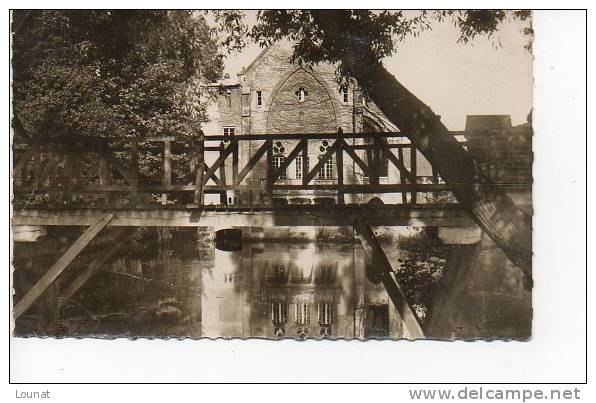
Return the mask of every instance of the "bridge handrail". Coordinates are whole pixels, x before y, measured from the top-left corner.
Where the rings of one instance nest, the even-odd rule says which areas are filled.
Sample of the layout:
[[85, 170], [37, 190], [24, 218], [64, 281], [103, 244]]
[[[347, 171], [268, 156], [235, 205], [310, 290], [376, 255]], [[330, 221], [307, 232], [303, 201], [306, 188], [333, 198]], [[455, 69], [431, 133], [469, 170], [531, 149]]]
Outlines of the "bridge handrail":
[[[373, 194], [402, 193], [402, 203], [417, 204], [417, 193], [448, 192], [450, 187], [440, 181], [434, 169], [431, 182], [420, 179], [417, 166], [417, 150], [404, 132], [340, 133], [281, 134], [251, 134], [231, 136], [213, 135], [200, 135], [189, 139], [164, 136], [113, 139], [100, 137], [82, 137], [14, 144], [13, 149], [21, 157], [13, 166], [15, 194], [31, 193], [60, 194], [62, 198], [71, 191], [77, 194], [103, 194], [107, 202], [115, 194], [129, 193], [132, 204], [139, 204], [136, 198], [137, 193], [161, 194], [162, 205], [168, 204], [168, 192], [194, 192], [194, 204], [203, 205], [203, 194], [219, 192], [223, 201], [227, 191], [244, 192], [265, 192], [269, 204], [277, 192], [295, 193], [301, 191], [335, 193], [339, 204], [344, 204], [344, 194]], [[299, 155], [308, 160], [309, 141], [329, 140], [326, 151], [317, 155], [310, 167], [304, 163], [301, 178], [285, 179], [284, 173]], [[162, 154], [155, 162], [161, 161], [161, 183], [152, 183], [140, 178], [139, 147], [145, 152]], [[399, 176], [395, 183], [381, 183], [376, 159], [380, 158], [377, 152], [362, 154], [376, 149], [381, 150], [388, 164], [394, 166]], [[189, 155], [189, 169], [183, 178], [191, 178], [190, 183], [174, 183], [172, 179], [173, 155]], [[252, 150], [243, 168], [239, 164], [240, 144], [245, 141], [256, 141], [256, 150]], [[274, 142], [289, 140], [283, 163], [274, 162]], [[344, 183], [344, 156], [352, 160], [349, 166], [354, 166], [354, 176], [357, 171], [362, 178], [355, 182], [351, 179]], [[92, 154], [98, 170], [83, 174], [82, 162], [86, 153]], [[468, 137], [481, 136], [479, 132], [449, 132], [466, 146]], [[319, 178], [319, 172], [328, 162], [333, 164], [334, 175], [332, 179]], [[372, 138], [387, 140], [371, 144], [346, 140]], [[210, 152], [218, 154], [215, 162], [205, 160], [205, 155]], [[205, 145], [206, 140], [219, 142], [218, 146]], [[248, 181], [248, 172], [260, 170]], [[407, 142], [390, 142], [389, 139], [406, 139]], [[266, 170], [257, 167], [264, 158]], [[58, 170], [64, 171], [64, 178], [58, 178]], [[260, 180], [253, 180], [260, 175], [266, 175]], [[226, 170], [230, 176], [226, 181]], [[116, 171], [120, 178], [113, 176]], [[29, 171], [23, 173], [25, 166]]]

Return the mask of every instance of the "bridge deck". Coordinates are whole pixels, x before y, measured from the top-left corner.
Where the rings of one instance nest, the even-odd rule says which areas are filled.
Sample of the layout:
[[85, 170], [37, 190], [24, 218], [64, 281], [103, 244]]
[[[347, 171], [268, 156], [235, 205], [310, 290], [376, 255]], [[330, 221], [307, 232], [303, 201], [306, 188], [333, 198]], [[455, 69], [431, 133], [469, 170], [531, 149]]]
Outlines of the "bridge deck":
[[14, 211], [12, 225], [71, 226], [88, 226], [104, 214], [114, 214], [109, 226], [174, 226], [197, 227], [201, 226], [214, 227], [249, 226], [345, 226], [352, 225], [356, 217], [373, 226], [441, 226], [472, 227], [477, 226], [466, 212], [455, 204], [440, 207], [403, 205], [387, 205], [380, 207], [349, 205], [328, 207], [322, 206], [308, 205], [304, 206], [289, 206], [277, 208], [225, 208], [207, 207], [200, 209], [94, 209], [60, 210], [54, 209], [31, 209]]

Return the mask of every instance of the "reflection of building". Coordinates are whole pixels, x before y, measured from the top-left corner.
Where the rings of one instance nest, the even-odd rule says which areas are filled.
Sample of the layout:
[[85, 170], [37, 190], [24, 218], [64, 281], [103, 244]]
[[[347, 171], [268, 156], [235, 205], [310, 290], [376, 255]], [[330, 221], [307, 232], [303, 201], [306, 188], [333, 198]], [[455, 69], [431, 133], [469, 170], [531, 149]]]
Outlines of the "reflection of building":
[[244, 308], [246, 304], [245, 297], [245, 281], [237, 254], [215, 249], [214, 261], [210, 271], [203, 274], [202, 295], [202, 336], [207, 337], [250, 337], [249, 328], [244, 326]]
[[268, 244], [266, 249], [254, 244], [245, 244], [241, 253], [216, 251], [214, 266], [210, 274], [203, 275], [202, 323], [203, 335], [208, 337], [327, 338], [401, 337], [401, 325], [398, 315], [390, 302], [382, 284], [371, 282], [366, 275], [366, 265], [363, 250], [347, 244], [343, 250], [319, 248], [315, 243], [294, 245], [282, 244]]
[[[373, 102], [365, 100], [357, 86], [351, 85], [344, 90], [337, 85], [334, 65], [320, 64], [313, 68], [303, 67], [291, 62], [291, 45], [278, 43], [267, 48], [246, 68], [238, 76], [238, 82], [212, 85], [213, 92], [218, 94], [217, 103], [218, 110], [214, 122], [220, 134], [239, 136], [250, 134], [271, 134], [336, 133], [340, 128], [344, 133], [365, 132], [399, 131], [388, 120]], [[360, 157], [377, 170], [380, 183], [397, 183], [399, 179], [399, 170], [389, 163], [384, 151], [374, 146], [380, 144], [378, 138], [364, 139], [347, 139], [350, 144], [370, 147], [356, 151]], [[330, 140], [309, 141], [308, 157], [298, 156], [289, 166], [278, 182], [292, 185], [300, 184], [303, 176], [303, 167], [313, 167], [330, 146]], [[335, 193], [328, 191], [279, 191], [275, 197], [287, 199], [289, 203], [315, 202], [325, 198], [335, 198]], [[334, 184], [338, 178], [334, 157], [321, 166], [313, 184]], [[349, 158], [344, 158], [344, 183], [367, 183], [369, 179]], [[275, 141], [273, 149], [273, 164], [277, 167], [282, 164], [298, 141]], [[240, 145], [240, 162], [243, 167], [263, 142], [261, 141], [242, 141]], [[364, 202], [376, 196], [395, 203], [402, 203], [401, 195], [370, 195], [349, 195], [345, 202]], [[424, 158], [418, 153], [417, 171], [419, 176], [432, 177], [432, 170]], [[265, 164], [260, 164], [247, 181], [258, 186], [265, 177]], [[245, 194], [237, 194], [236, 203], [246, 203], [249, 197]], [[406, 166], [410, 164], [410, 152], [403, 156]], [[251, 200], [257, 200], [263, 195], [253, 195]], [[394, 139], [389, 142], [404, 142], [404, 139]]]

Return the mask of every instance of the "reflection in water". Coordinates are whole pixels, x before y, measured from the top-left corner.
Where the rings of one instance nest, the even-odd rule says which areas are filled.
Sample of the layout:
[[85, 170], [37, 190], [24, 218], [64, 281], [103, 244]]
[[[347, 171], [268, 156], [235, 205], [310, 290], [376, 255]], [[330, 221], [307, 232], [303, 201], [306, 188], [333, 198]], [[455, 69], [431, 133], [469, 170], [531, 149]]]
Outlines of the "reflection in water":
[[[382, 285], [371, 283], [364, 274], [365, 258], [363, 250], [358, 246], [350, 244], [280, 243], [252, 244], [247, 242], [239, 253], [215, 250], [213, 268], [209, 274], [203, 276], [202, 320], [202, 335], [206, 337], [326, 338], [383, 337], [400, 337], [400, 322], [394, 309], [389, 309], [389, 300]], [[384, 317], [384, 319], [371, 319], [371, 313]], [[368, 329], [370, 323], [374, 328]]]
[[[239, 251], [223, 251], [215, 249], [211, 238], [197, 230], [182, 229], [170, 232], [146, 230], [143, 239], [122, 249], [121, 253], [69, 300], [61, 302], [57, 314], [49, 319], [45, 306], [58, 304], [60, 284], [16, 323], [15, 335], [95, 336], [218, 337], [304, 338], [341, 338], [402, 337], [402, 324], [381, 283], [369, 274], [367, 258], [359, 245], [353, 244], [273, 242], [261, 243], [244, 242]], [[15, 285], [31, 267], [46, 267], [56, 256], [46, 256], [44, 261], [23, 251], [28, 247], [18, 243], [15, 247]], [[94, 256], [83, 256], [64, 276], [63, 284], [68, 285]]]

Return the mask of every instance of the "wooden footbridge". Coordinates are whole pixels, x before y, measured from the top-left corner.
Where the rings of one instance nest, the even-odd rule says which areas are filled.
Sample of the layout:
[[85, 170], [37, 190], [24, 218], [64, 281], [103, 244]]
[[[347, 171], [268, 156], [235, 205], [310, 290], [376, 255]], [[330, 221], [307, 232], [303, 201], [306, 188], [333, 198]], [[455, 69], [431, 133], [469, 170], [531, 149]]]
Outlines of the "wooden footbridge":
[[[411, 337], [424, 337], [422, 327], [395, 278], [393, 271], [376, 240], [370, 226], [382, 225], [443, 226], [471, 227], [476, 225], [448, 196], [449, 188], [433, 170], [431, 176], [421, 177], [416, 169], [419, 158], [415, 147], [403, 133], [340, 133], [322, 134], [280, 134], [228, 136], [206, 136], [201, 134], [189, 140], [170, 137], [158, 137], [141, 139], [71, 138], [58, 142], [33, 140], [21, 134], [15, 136], [13, 151], [13, 226], [83, 226], [88, 228], [14, 307], [15, 320], [29, 308], [92, 240], [107, 226], [127, 227], [144, 226], [186, 226], [222, 228], [236, 226], [354, 226], [365, 248], [378, 262], [383, 282]], [[289, 204], [286, 195], [299, 196], [305, 193], [324, 196], [320, 204]], [[93, 263], [73, 284], [74, 292], [102, 265]], [[390, 165], [398, 174], [383, 179], [383, 163]], [[357, 195], [378, 194], [374, 202], [360, 203]], [[397, 195], [397, 203], [381, 203], [382, 195]], [[219, 202], [210, 205], [206, 203], [206, 195], [215, 195]], [[296, 178], [288, 179], [286, 173], [291, 165], [294, 169]], [[281, 144], [289, 150], [280, 158]], [[439, 194], [443, 197], [420, 197]]]

